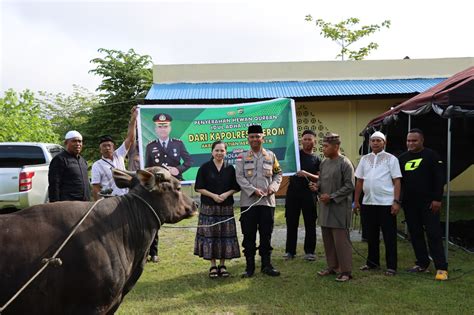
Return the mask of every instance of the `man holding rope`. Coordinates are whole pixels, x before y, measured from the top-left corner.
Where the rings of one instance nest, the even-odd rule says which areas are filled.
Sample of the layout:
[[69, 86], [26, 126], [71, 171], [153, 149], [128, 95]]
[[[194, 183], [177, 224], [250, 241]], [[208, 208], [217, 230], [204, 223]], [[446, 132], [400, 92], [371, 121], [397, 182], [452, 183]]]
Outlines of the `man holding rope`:
[[[271, 236], [273, 229], [274, 222], [275, 198], [275, 193], [279, 188], [282, 178], [282, 171], [278, 161], [274, 153], [263, 148], [264, 137], [262, 126], [258, 125], [252, 125], [248, 127], [248, 139], [251, 149], [244, 153], [238, 156], [236, 163], [236, 178], [238, 183], [241, 188], [241, 194], [240, 201], [242, 214], [240, 219], [242, 231], [244, 238], [242, 243], [244, 254], [246, 258], [246, 269], [241, 277], [252, 277], [255, 270], [256, 238], [257, 229], [260, 237], [259, 253], [261, 257], [261, 269], [262, 273], [272, 276], [279, 276], [280, 272], [273, 267], [271, 263]], [[251, 206], [253, 207], [249, 211], [245, 211]]]

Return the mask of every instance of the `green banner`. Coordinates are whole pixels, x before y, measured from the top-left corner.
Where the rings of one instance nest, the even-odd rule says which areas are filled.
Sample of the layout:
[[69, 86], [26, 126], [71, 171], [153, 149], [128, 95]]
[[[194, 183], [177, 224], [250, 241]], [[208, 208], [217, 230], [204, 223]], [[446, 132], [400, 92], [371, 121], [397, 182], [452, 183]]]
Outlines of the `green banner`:
[[[184, 170], [178, 177], [186, 183], [194, 182], [198, 168], [204, 163], [211, 159], [211, 144], [219, 139], [227, 144], [227, 153], [226, 160], [233, 165], [238, 155], [249, 148], [247, 137], [248, 126], [257, 124], [262, 126], [264, 133], [264, 148], [271, 150], [276, 154], [285, 175], [290, 175], [299, 170], [299, 154], [294, 101], [290, 99], [277, 99], [263, 102], [229, 105], [139, 105], [139, 113], [138, 134], [139, 140], [141, 168], [162, 164]], [[166, 138], [171, 139], [162, 145]]]

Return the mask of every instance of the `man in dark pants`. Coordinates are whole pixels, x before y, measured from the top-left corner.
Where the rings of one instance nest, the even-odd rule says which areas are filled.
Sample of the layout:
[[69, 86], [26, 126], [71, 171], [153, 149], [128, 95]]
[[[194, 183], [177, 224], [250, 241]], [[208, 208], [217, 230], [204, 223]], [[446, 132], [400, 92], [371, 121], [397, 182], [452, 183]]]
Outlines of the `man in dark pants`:
[[424, 137], [423, 132], [419, 129], [411, 129], [407, 136], [407, 143], [408, 151], [400, 155], [399, 160], [402, 173], [402, 191], [403, 207], [413, 247], [417, 261], [415, 266], [410, 269], [411, 272], [425, 272], [430, 264], [424, 233], [426, 231], [428, 242], [429, 250], [437, 271], [436, 280], [448, 280], [448, 265], [445, 256], [442, 241], [442, 234], [440, 224], [440, 214], [444, 183], [444, 165], [439, 156], [435, 151], [424, 147]]
[[304, 248], [305, 254], [304, 259], [308, 261], [315, 261], [316, 235], [316, 221], [317, 217], [316, 202], [316, 195], [310, 190], [308, 186], [310, 182], [316, 182], [318, 178], [319, 166], [321, 162], [319, 156], [314, 155], [313, 151], [316, 135], [312, 130], [304, 130], [302, 134], [302, 148], [299, 153], [301, 170], [297, 172], [294, 176], [290, 177], [285, 204], [285, 213], [287, 228], [286, 251], [284, 259], [293, 259], [296, 254], [297, 238], [300, 213], [303, 213], [305, 228], [305, 235]]
[[[376, 131], [370, 137], [370, 145], [372, 152], [362, 157], [356, 170], [355, 175], [357, 178], [354, 197], [354, 211], [357, 213], [361, 208], [365, 213], [365, 218], [367, 225], [368, 257], [365, 265], [359, 269], [366, 271], [380, 268], [380, 254], [379, 250], [380, 236], [380, 230], [382, 230], [385, 247], [387, 269], [384, 275], [391, 276], [396, 275], [397, 267], [397, 237], [396, 216], [400, 209], [400, 183], [401, 173], [399, 163], [396, 157], [389, 153], [385, 152], [386, 139], [383, 133]], [[364, 191], [364, 195], [362, 203], [362, 208], [359, 201], [362, 190]]]
[[[244, 254], [246, 258], [246, 269], [241, 277], [252, 277], [255, 270], [256, 238], [257, 229], [260, 237], [259, 253], [261, 257], [261, 269], [262, 273], [272, 276], [279, 276], [280, 272], [273, 267], [271, 263], [271, 236], [273, 229], [275, 204], [275, 193], [279, 188], [282, 178], [282, 172], [277, 159], [274, 153], [263, 148], [263, 128], [259, 125], [253, 125], [248, 127], [248, 139], [251, 149], [248, 151], [238, 156], [236, 163], [236, 178], [241, 190], [240, 202], [242, 214], [240, 219], [242, 231], [244, 238], [242, 243]], [[243, 212], [248, 209], [252, 205], [248, 212]]]

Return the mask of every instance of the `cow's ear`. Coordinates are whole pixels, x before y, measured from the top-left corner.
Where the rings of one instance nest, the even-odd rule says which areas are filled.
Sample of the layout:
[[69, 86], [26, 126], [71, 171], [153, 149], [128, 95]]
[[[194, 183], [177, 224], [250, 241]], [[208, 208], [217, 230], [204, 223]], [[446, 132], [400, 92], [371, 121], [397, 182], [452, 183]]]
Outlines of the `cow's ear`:
[[151, 191], [155, 186], [156, 184], [155, 178], [154, 174], [149, 172], [145, 170], [138, 170], [137, 172], [137, 176], [142, 186], [144, 186], [146, 189]]
[[132, 184], [132, 181], [135, 175], [134, 173], [129, 172], [121, 170], [114, 168], [112, 168], [112, 172], [114, 180], [118, 188], [130, 188]]

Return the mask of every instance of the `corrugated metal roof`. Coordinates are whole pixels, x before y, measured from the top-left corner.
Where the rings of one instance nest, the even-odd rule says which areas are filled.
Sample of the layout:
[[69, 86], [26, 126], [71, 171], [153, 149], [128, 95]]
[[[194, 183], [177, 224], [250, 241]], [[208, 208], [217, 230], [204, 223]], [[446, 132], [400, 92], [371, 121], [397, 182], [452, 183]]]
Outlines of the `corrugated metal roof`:
[[146, 97], [147, 100], [175, 100], [198, 99], [259, 99], [289, 97], [313, 97], [336, 96], [377, 95], [402, 94], [419, 93], [424, 91], [446, 79], [444, 78], [424, 78], [422, 79], [391, 79], [369, 80], [343, 80], [321, 81], [288, 81], [266, 82], [229, 82], [207, 83], [187, 83], [153, 84]]

